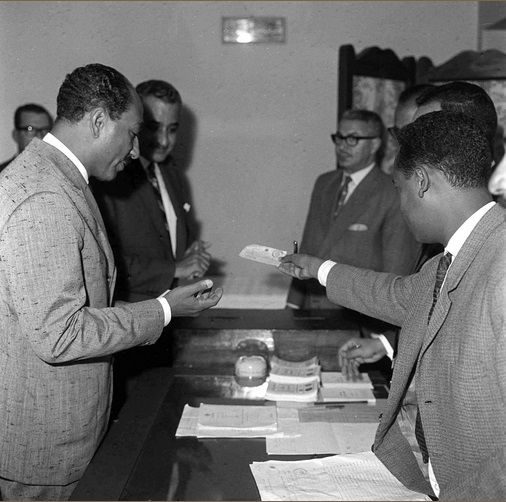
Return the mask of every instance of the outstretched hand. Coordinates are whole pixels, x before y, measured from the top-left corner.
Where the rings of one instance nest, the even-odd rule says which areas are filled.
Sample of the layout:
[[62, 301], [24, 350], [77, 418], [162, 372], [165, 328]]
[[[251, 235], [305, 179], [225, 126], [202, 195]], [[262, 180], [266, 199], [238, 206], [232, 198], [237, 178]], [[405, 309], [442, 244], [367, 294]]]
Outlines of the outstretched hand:
[[280, 261], [280, 263], [277, 268], [282, 272], [298, 279], [304, 279], [317, 278], [319, 269], [324, 260], [319, 258], [304, 254], [297, 254], [285, 255]]
[[168, 302], [171, 308], [172, 316], [192, 316], [217, 304], [221, 297], [223, 292], [222, 288], [211, 289], [214, 283], [211, 280], [207, 279], [189, 285], [177, 287], [164, 295]]
[[386, 350], [382, 342], [376, 338], [357, 338], [355, 337], [350, 339], [341, 346], [338, 353], [338, 360], [342, 373], [349, 379], [356, 379], [359, 375], [359, 366], [364, 363], [372, 363], [377, 361], [386, 355]]

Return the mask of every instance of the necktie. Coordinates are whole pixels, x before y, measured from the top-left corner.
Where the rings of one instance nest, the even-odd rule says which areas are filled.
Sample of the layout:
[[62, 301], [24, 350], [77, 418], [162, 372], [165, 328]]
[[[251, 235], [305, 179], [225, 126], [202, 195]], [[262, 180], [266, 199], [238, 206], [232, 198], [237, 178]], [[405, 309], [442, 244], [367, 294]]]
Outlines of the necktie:
[[[448, 269], [451, 263], [452, 259], [451, 253], [445, 253], [440, 259], [436, 274], [436, 279], [433, 292], [433, 297], [428, 319], [430, 321], [437, 300]], [[423, 462], [427, 463], [429, 458], [422, 425], [419, 408], [417, 412], [415, 424], [415, 436], [419, 445], [422, 456]]]
[[348, 192], [349, 183], [351, 182], [351, 177], [345, 174], [344, 173], [341, 185], [340, 192], [338, 195], [336, 204], [334, 212], [334, 216], [337, 216], [340, 210], [344, 204], [347, 196]]
[[147, 168], [148, 179], [153, 188], [154, 193], [157, 204], [159, 208], [162, 213], [165, 227], [170, 234], [168, 222], [163, 203], [159, 184], [156, 176], [155, 169], [155, 163], [150, 163]]

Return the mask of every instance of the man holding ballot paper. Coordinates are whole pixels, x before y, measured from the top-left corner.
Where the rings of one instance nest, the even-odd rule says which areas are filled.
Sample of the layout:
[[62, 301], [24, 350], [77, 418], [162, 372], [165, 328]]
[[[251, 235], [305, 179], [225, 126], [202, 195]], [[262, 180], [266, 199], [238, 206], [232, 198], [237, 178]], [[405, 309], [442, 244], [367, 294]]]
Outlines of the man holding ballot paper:
[[[506, 398], [506, 211], [492, 200], [487, 188], [492, 158], [487, 138], [479, 124], [466, 115], [444, 111], [435, 111], [422, 116], [396, 133], [399, 148], [394, 167], [394, 182], [400, 196], [402, 213], [415, 238], [421, 242], [441, 242], [445, 252], [430, 259], [418, 273], [405, 277], [358, 268], [302, 254], [293, 254], [282, 258], [278, 269], [299, 279], [316, 278], [325, 287], [328, 299], [333, 302], [401, 327], [398, 348], [387, 406], [377, 430], [373, 450], [386, 467], [408, 488], [443, 499], [504, 499], [506, 495], [506, 409], [504, 405]], [[397, 421], [408, 387], [415, 378], [418, 407], [415, 432], [429, 475], [425, 477]]]

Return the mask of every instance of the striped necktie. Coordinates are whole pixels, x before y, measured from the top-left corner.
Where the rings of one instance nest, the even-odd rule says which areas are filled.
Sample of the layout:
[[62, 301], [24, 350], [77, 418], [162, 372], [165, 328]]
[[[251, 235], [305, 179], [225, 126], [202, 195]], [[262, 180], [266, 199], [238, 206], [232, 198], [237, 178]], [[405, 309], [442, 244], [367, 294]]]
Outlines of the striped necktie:
[[351, 181], [351, 177], [344, 173], [339, 193], [337, 197], [337, 201], [333, 215], [336, 217], [344, 204], [348, 193], [349, 184]]
[[163, 203], [159, 183], [155, 171], [155, 165], [153, 162], [148, 165], [147, 169], [147, 173], [148, 179], [153, 188], [154, 193], [157, 204], [163, 216], [164, 224], [166, 229], [170, 234], [169, 227], [167, 217]]
[[[452, 255], [448, 252], [441, 257], [439, 262], [436, 274], [436, 279], [433, 292], [432, 304], [429, 312], [428, 321], [429, 323], [438, 298], [440, 290], [444, 281], [447, 272], [452, 260]], [[417, 412], [415, 424], [415, 436], [419, 445], [422, 454], [423, 462], [427, 464], [429, 456], [423, 430], [419, 408], [417, 408]]]

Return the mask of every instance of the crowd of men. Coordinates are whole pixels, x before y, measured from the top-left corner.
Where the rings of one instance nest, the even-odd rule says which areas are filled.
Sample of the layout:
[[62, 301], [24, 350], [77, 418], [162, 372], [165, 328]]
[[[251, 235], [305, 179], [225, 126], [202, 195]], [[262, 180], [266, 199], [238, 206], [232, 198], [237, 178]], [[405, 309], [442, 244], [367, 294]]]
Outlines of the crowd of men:
[[[3, 499], [68, 500], [105, 434], [112, 408], [112, 354], [140, 351], [157, 343], [173, 316], [192, 315], [217, 304], [223, 292], [203, 278], [211, 263], [207, 242], [201, 241], [188, 187], [172, 156], [181, 119], [182, 95], [168, 81], [148, 80], [135, 87], [117, 69], [94, 63], [68, 73], [58, 91], [56, 120], [40, 105], [28, 104], [16, 110], [13, 137], [18, 145], [18, 155], [3, 164], [0, 176], [0, 324], [0, 439], [0, 494]], [[454, 82], [440, 86], [423, 85], [404, 91], [399, 99], [394, 126], [387, 132], [379, 115], [369, 110], [345, 111], [332, 138], [337, 167], [317, 178], [312, 194], [299, 253], [284, 257], [278, 269], [294, 278], [287, 303], [288, 308], [347, 308], [388, 324], [393, 329], [349, 340], [338, 353], [343, 373], [354, 375], [362, 363], [393, 358], [393, 373], [388, 401], [377, 430], [373, 452], [407, 488], [440, 499], [500, 499], [506, 497], [506, 436], [503, 425], [506, 415], [506, 308], [506, 210], [498, 202], [506, 201], [506, 161], [498, 159], [496, 110], [488, 94], [475, 84]], [[379, 169], [387, 133], [395, 139], [396, 153], [392, 176]], [[400, 426], [409, 405], [415, 445]]]

